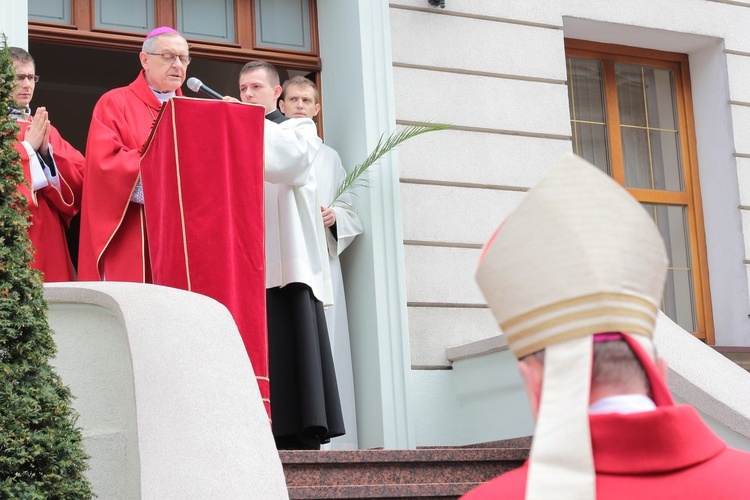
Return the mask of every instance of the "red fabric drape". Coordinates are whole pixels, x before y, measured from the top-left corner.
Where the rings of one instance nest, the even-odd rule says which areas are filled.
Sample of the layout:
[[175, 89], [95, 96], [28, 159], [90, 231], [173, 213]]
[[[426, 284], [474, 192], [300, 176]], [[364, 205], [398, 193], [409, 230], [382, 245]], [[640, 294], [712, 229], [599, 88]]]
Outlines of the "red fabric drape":
[[263, 140], [264, 112], [263, 107], [234, 103], [177, 97], [165, 104], [141, 159], [141, 169], [153, 283], [196, 292], [214, 298], [229, 309], [238, 327], [254, 369], [262, 397], [270, 417], [267, 334], [265, 303], [264, 205], [263, 194]]

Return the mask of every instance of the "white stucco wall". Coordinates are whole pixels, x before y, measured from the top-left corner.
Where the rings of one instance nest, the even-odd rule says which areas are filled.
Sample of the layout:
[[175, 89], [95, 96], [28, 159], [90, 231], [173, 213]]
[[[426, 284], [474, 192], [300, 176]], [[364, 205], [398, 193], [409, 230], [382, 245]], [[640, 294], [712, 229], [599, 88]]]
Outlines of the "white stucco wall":
[[750, 306], [747, 265], [750, 261], [750, 162], [750, 141], [746, 132], [750, 124], [750, 92], [746, 83], [750, 70], [750, 8], [733, 3], [703, 0], [636, 0], [625, 2], [592, 2], [581, 0], [539, 0], [534, 2], [448, 1], [444, 10], [431, 7], [425, 0], [396, 0], [390, 3], [397, 121], [404, 124], [422, 120], [442, 121], [457, 129], [419, 137], [399, 150], [412, 368], [448, 367], [444, 348], [493, 335], [497, 331], [472, 278], [481, 244], [560, 154], [571, 149], [564, 43], [566, 37], [684, 53], [689, 57], [716, 345], [750, 345]]
[[27, 0], [4, 0], [0, 5], [0, 33], [4, 34], [7, 38], [7, 42], [9, 46], [17, 46], [23, 48], [28, 48], [28, 27], [27, 23], [28, 13]]
[[[397, 121], [404, 124], [422, 120], [444, 121], [456, 129], [420, 137], [403, 146], [399, 152], [409, 326], [418, 444], [454, 444], [512, 437], [514, 427], [531, 431], [524, 404], [514, 400], [512, 412], [502, 385], [518, 383], [513, 373], [495, 374], [505, 379], [487, 383], [481, 370], [464, 371], [470, 363], [483, 364], [486, 371], [502, 361], [496, 352], [479, 361], [458, 361], [451, 367], [445, 348], [491, 337], [499, 331], [472, 277], [482, 244], [561, 153], [571, 150], [564, 42], [566, 37], [688, 54], [715, 338], [716, 345], [750, 345], [750, 267], [750, 140], [747, 131], [750, 126], [750, 8], [741, 3], [704, 0], [632, 0], [625, 2], [592, 2], [584, 0], [537, 0], [533, 2], [508, 2], [447, 0], [444, 11], [430, 6], [426, 0], [394, 0], [390, 3]], [[482, 436], [465, 435], [458, 424], [462, 411], [458, 397], [465, 389], [457, 381], [461, 372], [469, 387], [486, 388], [485, 400], [468, 413]], [[747, 432], [740, 437], [712, 414], [724, 405], [715, 398], [731, 397], [716, 391], [709, 413], [702, 413], [726, 439], [747, 448]], [[499, 411], [508, 420], [500, 430], [497, 426]], [[680, 397], [701, 403], [695, 392]], [[732, 420], [731, 410], [721, 418]], [[669, 355], [683, 357], [679, 350]]]

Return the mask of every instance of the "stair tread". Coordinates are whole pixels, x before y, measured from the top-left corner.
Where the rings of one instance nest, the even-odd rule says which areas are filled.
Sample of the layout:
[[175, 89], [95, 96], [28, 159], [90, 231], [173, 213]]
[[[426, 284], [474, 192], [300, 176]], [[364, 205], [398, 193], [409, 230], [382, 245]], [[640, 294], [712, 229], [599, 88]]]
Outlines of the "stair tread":
[[341, 451], [278, 451], [282, 463], [289, 464], [320, 463], [347, 463], [408, 462], [447, 462], [518, 460], [527, 458], [529, 450], [524, 448], [432, 448], [430, 449], [404, 450], [363, 450]]
[[457, 497], [469, 491], [481, 483], [475, 482], [462, 482], [458, 483], [432, 483], [388, 485], [368, 485], [360, 486], [350, 485], [328, 486], [296, 486], [288, 488], [290, 499], [349, 498], [422, 498]]

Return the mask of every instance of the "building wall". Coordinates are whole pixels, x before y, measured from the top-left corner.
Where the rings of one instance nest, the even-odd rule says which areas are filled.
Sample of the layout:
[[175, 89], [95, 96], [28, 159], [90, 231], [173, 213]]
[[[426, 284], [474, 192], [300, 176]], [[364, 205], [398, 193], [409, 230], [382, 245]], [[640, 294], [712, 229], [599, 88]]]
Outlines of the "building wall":
[[0, 6], [0, 34], [5, 35], [8, 46], [15, 46], [27, 48], [28, 26], [26, 22], [28, 13], [27, 6], [27, 0], [4, 0]]
[[[750, 345], [748, 285], [750, 252], [750, 93], [746, 84], [750, 67], [750, 1], [672, 0], [632, 0], [617, 3], [555, 0], [508, 2], [447, 0], [445, 10], [430, 6], [427, 0], [394, 0], [390, 3], [397, 124], [428, 120], [452, 124], [456, 129], [427, 135], [404, 145], [399, 153], [412, 370], [449, 368], [444, 348], [492, 336], [498, 331], [473, 279], [473, 272], [482, 246], [495, 228], [561, 153], [571, 150], [564, 42], [567, 37], [689, 54], [716, 345]], [[415, 373], [416, 378], [430, 377], [429, 372]]]

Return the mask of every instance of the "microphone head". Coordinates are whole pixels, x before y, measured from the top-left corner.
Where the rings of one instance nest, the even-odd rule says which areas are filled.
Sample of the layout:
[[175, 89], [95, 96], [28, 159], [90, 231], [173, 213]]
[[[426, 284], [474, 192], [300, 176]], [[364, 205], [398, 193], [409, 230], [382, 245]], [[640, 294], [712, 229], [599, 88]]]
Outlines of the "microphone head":
[[199, 92], [200, 87], [204, 84], [196, 77], [192, 77], [187, 80], [187, 85], [189, 89], [195, 92]]

